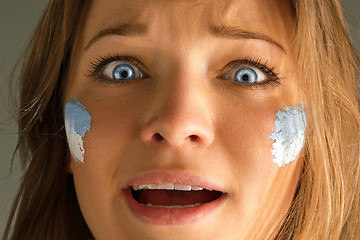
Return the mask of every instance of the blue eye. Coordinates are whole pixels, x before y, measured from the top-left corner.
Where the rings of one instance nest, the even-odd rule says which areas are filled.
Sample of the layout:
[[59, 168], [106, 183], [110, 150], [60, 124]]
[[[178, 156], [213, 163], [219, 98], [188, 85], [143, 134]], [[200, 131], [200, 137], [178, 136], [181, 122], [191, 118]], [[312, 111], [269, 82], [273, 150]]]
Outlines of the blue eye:
[[127, 64], [120, 64], [116, 66], [112, 72], [113, 78], [118, 80], [125, 79], [133, 79], [135, 76], [135, 71], [133, 67]]
[[256, 83], [258, 80], [258, 76], [256, 72], [253, 69], [249, 68], [243, 68], [239, 70], [235, 73], [235, 81], [239, 82], [250, 83]]
[[104, 75], [115, 80], [129, 80], [142, 78], [143, 76], [142, 72], [135, 66], [132, 64], [122, 61], [115, 61], [107, 65], [103, 72], [103, 76]]
[[247, 84], [252, 84], [262, 82], [267, 80], [267, 76], [259, 69], [256, 67], [251, 66], [247, 65], [240, 65], [235, 68], [227, 74], [226, 73], [225, 79], [232, 80], [236, 82]]

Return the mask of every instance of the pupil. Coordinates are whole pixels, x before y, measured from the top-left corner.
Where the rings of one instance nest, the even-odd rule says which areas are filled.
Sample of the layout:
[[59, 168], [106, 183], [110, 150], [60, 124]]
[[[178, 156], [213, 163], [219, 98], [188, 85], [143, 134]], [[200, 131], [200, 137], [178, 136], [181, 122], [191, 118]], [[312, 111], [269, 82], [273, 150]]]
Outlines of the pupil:
[[126, 71], [122, 71], [121, 73], [121, 77], [126, 78], [128, 77], [128, 72]]
[[248, 81], [249, 80], [249, 76], [246, 74], [242, 76], [242, 80], [244, 81]]

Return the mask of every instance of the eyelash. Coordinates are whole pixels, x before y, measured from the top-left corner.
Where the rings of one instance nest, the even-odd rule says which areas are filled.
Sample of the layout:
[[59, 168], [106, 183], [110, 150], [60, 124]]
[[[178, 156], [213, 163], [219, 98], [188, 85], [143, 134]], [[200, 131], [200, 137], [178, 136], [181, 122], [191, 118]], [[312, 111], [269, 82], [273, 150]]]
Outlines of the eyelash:
[[104, 56], [100, 56], [93, 61], [90, 62], [90, 66], [91, 70], [89, 70], [89, 74], [85, 76], [90, 77], [91, 77], [95, 79], [115, 84], [126, 84], [132, 82], [130, 81], [117, 81], [109, 78], [103, 75], [102, 72], [103, 68], [107, 66], [110, 63], [116, 61], [121, 61], [128, 62], [134, 65], [138, 68], [143, 72], [144, 72], [144, 77], [142, 78], [147, 78], [150, 76], [142, 69], [144, 69], [143, 64], [139, 61], [138, 61], [136, 56], [134, 55], [121, 56], [117, 54], [115, 55], [111, 55], [110, 53]]
[[[233, 83], [236, 84], [255, 89], [272, 85], [280, 85], [281, 73], [275, 71], [276, 65], [269, 67], [268, 65], [268, 61], [263, 62], [264, 61], [260, 58], [251, 57], [250, 59], [248, 58], [236, 59], [232, 61], [225, 66], [219, 71], [220, 73], [217, 78], [222, 79], [229, 71], [233, 70], [242, 65], [248, 65], [257, 68], [263, 72], [269, 79], [262, 82], [254, 83], [250, 84], [235, 82]], [[113, 55], [109, 53], [108, 55], [100, 56], [93, 61], [90, 62], [90, 67], [89, 74], [85, 76], [109, 83], [116, 84], [128, 84], [132, 82], [131, 80], [125, 81], [120, 81], [114, 80], [103, 75], [102, 72], [103, 68], [107, 66], [110, 63], [116, 61], [121, 61], [128, 62], [134, 65], [144, 74], [143, 78], [148, 78], [150, 77], [144, 69], [144, 65], [139, 61], [135, 55], [120, 56], [119, 54]]]
[[268, 79], [262, 82], [254, 83], [250, 84], [248, 83], [244, 83], [234, 82], [235, 84], [250, 88], [257, 89], [257, 88], [266, 87], [273, 85], [281, 85], [280, 80], [282, 79], [281, 74], [280, 72], [275, 71], [277, 67], [276, 65], [269, 67], [269, 64], [267, 60], [262, 64], [263, 60], [260, 58], [251, 57], [250, 59], [248, 58], [236, 59], [232, 61], [222, 68], [219, 72], [221, 73], [218, 78], [222, 79], [226, 74], [226, 73], [239, 67], [243, 65], [247, 65], [258, 68], [260, 70], [268, 77]]

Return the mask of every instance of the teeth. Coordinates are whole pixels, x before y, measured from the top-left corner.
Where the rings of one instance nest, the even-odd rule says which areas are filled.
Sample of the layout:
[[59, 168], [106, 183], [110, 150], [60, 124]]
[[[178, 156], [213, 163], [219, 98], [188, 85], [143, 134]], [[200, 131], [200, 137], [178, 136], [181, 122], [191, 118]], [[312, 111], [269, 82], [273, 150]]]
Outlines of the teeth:
[[151, 207], [161, 208], [174, 209], [179, 209], [193, 207], [199, 206], [201, 205], [200, 203], [185, 205], [154, 205], [150, 203], [146, 204], [146, 206]]
[[158, 185], [159, 187], [159, 189], [172, 190], [174, 190], [174, 184], [172, 183], [166, 183], [168, 184]]
[[193, 186], [192, 184], [191, 189], [191, 190], [198, 191], [199, 190], [203, 190], [203, 188], [197, 186]]
[[175, 190], [187, 191], [191, 191], [191, 186], [189, 185], [185, 185], [175, 184]]
[[202, 204], [198, 203], [196, 203], [194, 204], [184, 205], [184, 208], [191, 207], [199, 206]]
[[149, 189], [154, 189], [169, 190], [173, 190], [188, 191], [192, 191], [190, 190], [196, 191], [203, 190], [203, 188], [197, 186], [191, 185], [184, 185], [171, 183], [167, 183], [165, 184], [144, 184], [137, 186], [132, 186], [132, 189], [136, 191], [138, 190]]

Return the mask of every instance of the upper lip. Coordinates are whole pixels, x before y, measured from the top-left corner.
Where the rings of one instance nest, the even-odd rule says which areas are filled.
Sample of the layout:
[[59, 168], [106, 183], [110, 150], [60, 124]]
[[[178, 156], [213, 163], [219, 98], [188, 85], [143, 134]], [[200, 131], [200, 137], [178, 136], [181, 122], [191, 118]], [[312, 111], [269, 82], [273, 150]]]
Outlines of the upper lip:
[[172, 172], [155, 171], [141, 174], [133, 178], [126, 183], [126, 189], [133, 186], [137, 186], [145, 184], [161, 184], [172, 183], [184, 185], [188, 185], [197, 186], [206, 189], [219, 191], [225, 193], [225, 189], [221, 186], [208, 179], [191, 173], [185, 172]]

